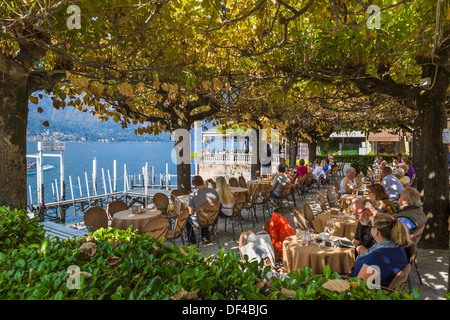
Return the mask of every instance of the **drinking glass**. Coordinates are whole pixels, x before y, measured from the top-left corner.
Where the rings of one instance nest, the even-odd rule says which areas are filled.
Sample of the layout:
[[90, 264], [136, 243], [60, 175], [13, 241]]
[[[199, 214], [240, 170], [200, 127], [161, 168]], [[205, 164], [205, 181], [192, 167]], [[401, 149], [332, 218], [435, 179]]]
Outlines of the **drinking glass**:
[[330, 235], [331, 237], [335, 231], [335, 222], [332, 220], [328, 220], [327, 222], [326, 229]]

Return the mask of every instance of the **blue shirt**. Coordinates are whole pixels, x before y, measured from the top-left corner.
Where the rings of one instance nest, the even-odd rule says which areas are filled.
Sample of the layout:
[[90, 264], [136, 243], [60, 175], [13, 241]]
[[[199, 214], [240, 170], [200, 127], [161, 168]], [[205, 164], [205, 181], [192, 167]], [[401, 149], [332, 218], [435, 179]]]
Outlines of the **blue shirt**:
[[324, 172], [326, 172], [330, 169], [330, 165], [326, 165], [323, 169]]
[[401, 217], [397, 218], [399, 221], [403, 222], [408, 229], [409, 231], [415, 228], [416, 228], [416, 226], [414, 222], [408, 218], [406, 217]]
[[351, 276], [356, 278], [364, 264], [371, 266], [376, 266], [380, 271], [380, 281], [374, 284], [379, 284], [383, 287], [388, 287], [391, 282], [397, 273], [401, 270], [406, 266], [408, 262], [405, 250], [401, 247], [395, 248], [380, 248], [375, 250], [369, 254], [365, 257], [358, 259], [352, 269]]
[[394, 176], [391, 174], [386, 176], [382, 179], [381, 183], [385, 188], [390, 200], [398, 200], [399, 196], [401, 192], [404, 188], [399, 179]]

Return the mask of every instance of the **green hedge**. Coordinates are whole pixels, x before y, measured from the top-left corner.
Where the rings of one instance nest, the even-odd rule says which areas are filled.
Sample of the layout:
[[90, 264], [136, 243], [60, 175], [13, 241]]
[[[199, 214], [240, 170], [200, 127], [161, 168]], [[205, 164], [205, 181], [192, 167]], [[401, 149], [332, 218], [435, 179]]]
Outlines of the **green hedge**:
[[[375, 160], [376, 155], [337, 155], [333, 158], [339, 163], [350, 163], [355, 169], [358, 174], [361, 170], [365, 175], [369, 166], [371, 167]], [[383, 159], [387, 161], [387, 163], [392, 163], [393, 159], [396, 158], [396, 155], [380, 155]], [[328, 157], [328, 155], [318, 155], [317, 158], [320, 159], [324, 159]]]
[[[331, 273], [329, 267], [325, 267], [323, 275], [316, 275], [308, 268], [290, 274], [283, 280], [276, 278], [268, 279], [269, 268], [255, 262], [243, 262], [235, 250], [231, 250], [225, 253], [223, 249], [216, 255], [202, 256], [194, 246], [169, 246], [149, 235], [136, 235], [130, 230], [102, 229], [81, 238], [62, 241], [54, 237], [48, 237], [41, 241], [41, 235], [34, 237], [27, 236], [28, 245], [16, 243], [17, 247], [3, 246], [0, 253], [0, 299], [57, 300], [144, 300], [181, 299], [269, 300], [290, 299], [338, 300], [378, 300], [417, 299], [421, 292], [415, 288], [410, 294], [404, 291], [400, 293], [388, 293], [383, 290], [370, 290], [362, 280], [355, 278], [348, 280], [353, 284], [347, 291], [339, 293], [326, 290], [322, 286], [327, 280], [341, 278], [337, 273]], [[75, 267], [79, 269], [78, 277], [71, 275], [68, 271]], [[17, 221], [15, 217], [17, 211], [9, 211], [12, 220]], [[40, 233], [37, 221], [31, 218], [31, 222]], [[30, 243], [29, 239], [35, 239], [36, 243]], [[28, 225], [28, 220], [20, 222]], [[9, 210], [3, 208], [3, 214]], [[21, 219], [25, 219], [24, 215], [20, 214]]]

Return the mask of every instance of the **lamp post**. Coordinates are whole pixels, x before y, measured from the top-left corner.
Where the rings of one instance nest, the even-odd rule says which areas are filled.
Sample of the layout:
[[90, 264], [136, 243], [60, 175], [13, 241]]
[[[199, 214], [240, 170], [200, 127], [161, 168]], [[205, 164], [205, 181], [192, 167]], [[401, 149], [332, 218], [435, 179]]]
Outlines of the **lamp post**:
[[241, 88], [239, 87], [233, 87], [232, 86], [230, 90], [227, 90], [225, 86], [221, 89], [220, 93], [222, 100], [224, 106], [231, 106], [236, 105], [240, 94]]

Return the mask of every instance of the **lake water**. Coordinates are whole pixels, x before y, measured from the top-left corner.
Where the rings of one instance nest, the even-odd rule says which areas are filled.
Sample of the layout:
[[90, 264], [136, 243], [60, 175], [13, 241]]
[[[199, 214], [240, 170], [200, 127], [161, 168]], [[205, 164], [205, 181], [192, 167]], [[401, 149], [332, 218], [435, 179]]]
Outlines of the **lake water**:
[[[102, 167], [106, 180], [107, 193], [110, 191], [108, 176], [108, 169], [112, 180], [113, 178], [113, 161], [117, 160], [117, 191], [123, 191], [124, 164], [126, 163], [127, 175], [142, 174], [142, 168], [148, 163], [150, 177], [150, 168], [152, 164], [155, 168], [156, 184], [159, 184], [160, 173], [165, 174], [167, 162], [170, 174], [176, 175], [176, 164], [172, 162], [171, 154], [173, 147], [173, 142], [144, 143], [135, 142], [113, 143], [78, 142], [66, 142], [64, 154], [64, 177], [66, 188], [66, 199], [72, 199], [69, 181], [71, 175], [75, 198], [79, 198], [81, 194], [78, 185], [78, 177], [80, 177], [82, 193], [85, 198], [87, 194], [85, 172], [88, 176], [90, 193], [92, 195], [92, 184], [93, 158], [97, 160], [97, 194], [104, 194], [102, 175]], [[52, 186], [56, 188], [55, 178], [60, 189], [60, 162], [59, 157], [44, 157], [44, 164], [48, 169], [44, 171], [45, 202], [49, 203], [55, 201]], [[35, 169], [28, 169], [27, 183], [31, 188], [31, 195], [33, 204], [37, 204], [37, 185]], [[37, 154], [37, 142], [27, 142], [27, 154]], [[59, 154], [59, 152], [44, 151], [44, 154]], [[171, 177], [171, 184], [176, 185], [176, 177]], [[71, 219], [70, 212], [65, 219], [68, 223]], [[35, 158], [27, 158], [27, 162], [35, 162]], [[30, 194], [28, 194], [28, 203], [30, 203]]]

